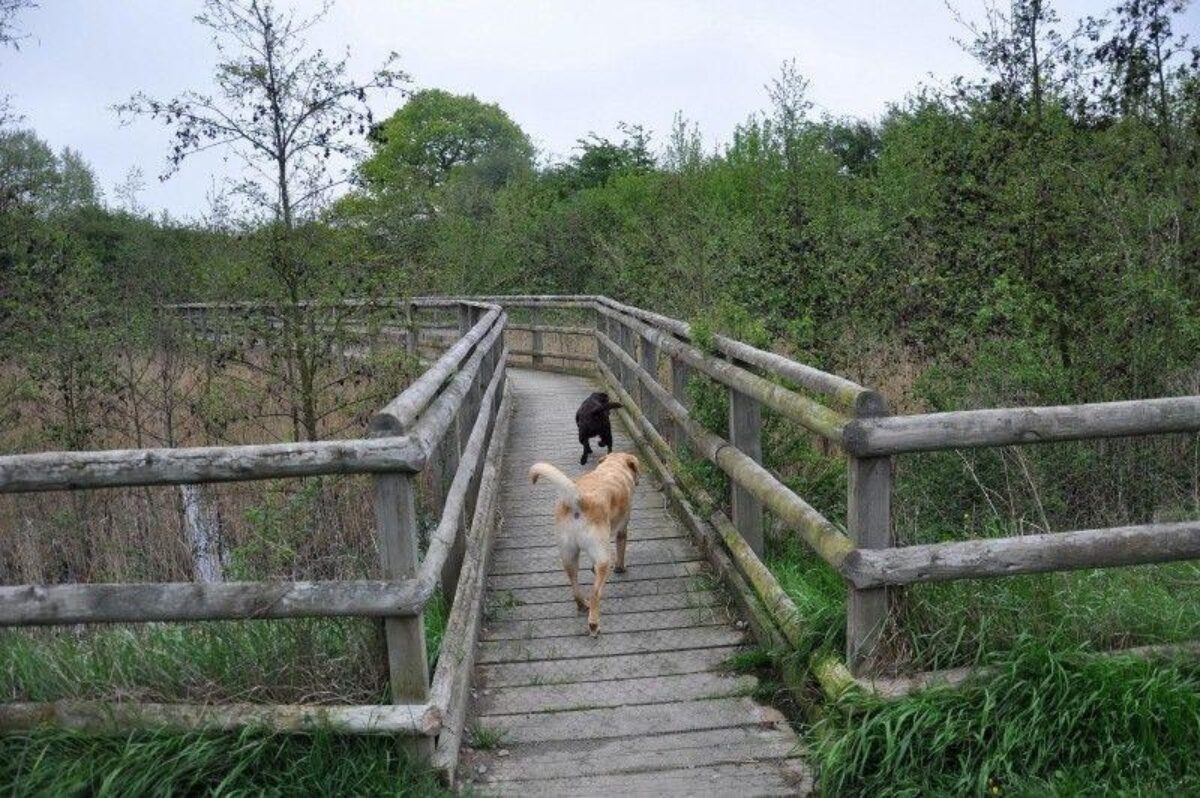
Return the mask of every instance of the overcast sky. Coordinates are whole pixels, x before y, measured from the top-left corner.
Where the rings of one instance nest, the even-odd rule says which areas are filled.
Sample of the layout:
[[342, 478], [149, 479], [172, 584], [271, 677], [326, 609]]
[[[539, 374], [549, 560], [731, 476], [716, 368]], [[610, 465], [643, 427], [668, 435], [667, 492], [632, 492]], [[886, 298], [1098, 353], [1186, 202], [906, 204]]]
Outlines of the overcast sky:
[[[312, 43], [335, 52], [350, 46], [354, 75], [363, 78], [394, 49], [417, 87], [438, 87], [499, 103], [545, 153], [568, 156], [576, 140], [591, 131], [610, 135], [620, 120], [647, 125], [661, 145], [677, 110], [699, 124], [709, 144], [725, 140], [736, 124], [768, 104], [763, 86], [790, 57], [811, 80], [811, 93], [819, 111], [874, 118], [923, 82], [938, 82], [974, 67], [952, 38], [963, 34], [942, 0], [863, 1], [857, 0], [691, 0], [546, 0], [538, 2], [519, 0], [340, 0], [324, 23], [308, 35]], [[203, 212], [209, 186], [230, 168], [216, 155], [198, 156], [166, 183], [158, 183], [168, 146], [165, 130], [146, 120], [121, 128], [111, 106], [139, 89], [166, 98], [188, 88], [208, 89], [215, 57], [207, 32], [193, 21], [201, 0], [37, 0], [40, 7], [22, 12], [16, 24], [30, 36], [20, 51], [0, 51], [0, 92], [12, 94], [25, 123], [54, 146], [77, 148], [94, 167], [107, 197], [133, 165], [142, 165], [149, 183], [140, 200], [149, 208], [187, 217]], [[1110, 2], [1057, 0], [1062, 18], [1104, 14]], [[397, 96], [377, 98], [375, 112], [384, 117], [402, 101]], [[968, 17], [980, 15], [983, 0], [959, 0], [955, 5]], [[1193, 5], [1183, 26], [1200, 32], [1200, 11]]]

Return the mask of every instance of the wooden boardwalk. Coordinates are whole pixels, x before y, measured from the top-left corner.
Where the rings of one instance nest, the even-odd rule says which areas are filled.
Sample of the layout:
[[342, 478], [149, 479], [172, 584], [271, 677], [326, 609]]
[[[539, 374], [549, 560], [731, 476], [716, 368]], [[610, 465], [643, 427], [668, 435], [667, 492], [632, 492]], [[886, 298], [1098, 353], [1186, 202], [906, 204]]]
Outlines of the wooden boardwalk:
[[[509, 374], [516, 401], [504, 467], [501, 504], [502, 520], [490, 566], [485, 619], [481, 630], [468, 728], [481, 728], [491, 747], [464, 750], [460, 774], [480, 793], [500, 795], [797, 795], [811, 791], [811, 778], [794, 733], [777, 710], [754, 700], [755, 677], [729, 673], [722, 664], [749, 641], [688, 534], [667, 510], [663, 496], [649, 475], [638, 486], [630, 529], [627, 573], [612, 575], [605, 589], [599, 638], [588, 637], [586, 619], [575, 607], [558, 556], [552, 524], [553, 488], [529, 485], [527, 471], [532, 462], [545, 459], [573, 477], [583, 472], [573, 418], [576, 407], [596, 387], [584, 378], [513, 369]], [[633, 444], [613, 414], [615, 450], [634, 451]], [[588, 586], [592, 575], [585, 558], [579, 580]]]

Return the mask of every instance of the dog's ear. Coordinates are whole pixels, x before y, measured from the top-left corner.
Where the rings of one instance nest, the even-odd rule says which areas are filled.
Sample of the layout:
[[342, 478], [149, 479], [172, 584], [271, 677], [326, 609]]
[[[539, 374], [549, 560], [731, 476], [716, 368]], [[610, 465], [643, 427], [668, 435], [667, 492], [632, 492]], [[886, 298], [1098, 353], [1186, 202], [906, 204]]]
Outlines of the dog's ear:
[[626, 465], [628, 466], [633, 473], [635, 484], [637, 483], [640, 477], [641, 467], [640, 461], [635, 455], [627, 454], [625, 458]]

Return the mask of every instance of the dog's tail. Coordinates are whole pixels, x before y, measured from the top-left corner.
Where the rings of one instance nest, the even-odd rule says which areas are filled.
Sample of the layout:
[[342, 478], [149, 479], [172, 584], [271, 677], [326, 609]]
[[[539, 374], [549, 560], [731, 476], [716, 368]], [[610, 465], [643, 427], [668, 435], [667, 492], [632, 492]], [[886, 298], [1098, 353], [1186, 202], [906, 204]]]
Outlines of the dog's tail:
[[604, 411], [607, 412], [612, 410], [619, 409], [623, 408], [623, 404], [619, 402], [610, 402], [604, 407]]
[[576, 486], [569, 477], [553, 465], [543, 462], [539, 462], [530, 467], [529, 475], [532, 483], [536, 483], [539, 477], [545, 477], [559, 489], [561, 499], [572, 507], [574, 511], [579, 512], [579, 496]]

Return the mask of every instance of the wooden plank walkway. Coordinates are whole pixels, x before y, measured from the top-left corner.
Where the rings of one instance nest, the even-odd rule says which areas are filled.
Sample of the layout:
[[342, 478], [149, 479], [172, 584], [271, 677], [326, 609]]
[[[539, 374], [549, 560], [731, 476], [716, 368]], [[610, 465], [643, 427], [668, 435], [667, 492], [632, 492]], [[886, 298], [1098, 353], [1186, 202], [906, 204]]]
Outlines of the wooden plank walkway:
[[[487, 750], [464, 749], [459, 773], [479, 793], [497, 795], [739, 795], [796, 795], [811, 792], [812, 780], [795, 734], [778, 710], [753, 700], [757, 679], [728, 672], [722, 665], [749, 641], [687, 533], [667, 510], [663, 495], [650, 477], [642, 479], [635, 497], [625, 574], [613, 574], [605, 588], [599, 638], [588, 637], [586, 618], [576, 610], [558, 557], [553, 526], [553, 488], [529, 485], [527, 470], [537, 460], [552, 462], [573, 478], [595, 463], [580, 467], [573, 412], [595, 385], [580, 377], [513, 369], [509, 373], [516, 400], [502, 483], [502, 520], [488, 577], [487, 614], [481, 632], [468, 726], [482, 728], [500, 741]], [[632, 442], [613, 414], [615, 450], [634, 451]], [[592, 576], [585, 556], [579, 581], [589, 584]]]

